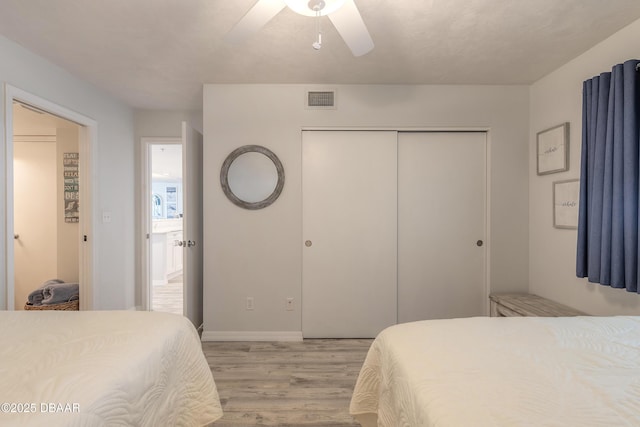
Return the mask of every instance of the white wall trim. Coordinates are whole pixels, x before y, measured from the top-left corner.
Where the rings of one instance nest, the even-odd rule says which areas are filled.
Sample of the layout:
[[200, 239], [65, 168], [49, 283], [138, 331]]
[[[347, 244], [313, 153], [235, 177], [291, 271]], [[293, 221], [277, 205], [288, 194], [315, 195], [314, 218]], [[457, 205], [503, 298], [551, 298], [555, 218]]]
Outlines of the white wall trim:
[[485, 135], [485, 196], [485, 239], [484, 243], [486, 247], [485, 252], [485, 278], [484, 282], [485, 302], [484, 310], [486, 315], [490, 315], [490, 301], [489, 296], [492, 292], [491, 273], [491, 269], [492, 239], [490, 238], [492, 235], [491, 223], [492, 213], [492, 181], [491, 177], [492, 171], [492, 131], [488, 128]]
[[5, 229], [5, 275], [4, 279], [5, 283], [5, 307], [0, 307], [9, 310], [15, 310], [14, 267], [14, 223], [13, 200], [13, 103], [13, 88], [9, 85], [5, 83], [4, 88], [5, 99], [4, 100], [5, 118], [4, 116], [5, 130], [5, 184], [4, 193], [5, 221], [4, 225]]
[[303, 339], [302, 331], [203, 331], [201, 340], [204, 341], [302, 341]]

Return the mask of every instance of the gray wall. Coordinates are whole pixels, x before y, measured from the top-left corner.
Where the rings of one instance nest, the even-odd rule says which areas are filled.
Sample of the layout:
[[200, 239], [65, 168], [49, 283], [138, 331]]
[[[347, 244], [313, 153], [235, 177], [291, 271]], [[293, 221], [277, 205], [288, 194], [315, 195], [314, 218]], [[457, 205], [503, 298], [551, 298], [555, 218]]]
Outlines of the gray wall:
[[[98, 140], [95, 146], [96, 167], [93, 172], [96, 184], [94, 199], [96, 203], [94, 210], [95, 235], [90, 237], [96, 242], [95, 260], [94, 307], [100, 309], [121, 309], [134, 307], [134, 190], [133, 186], [134, 178], [133, 113], [132, 109], [91, 85], [7, 39], [0, 36], [0, 83], [6, 83], [91, 118], [98, 122]], [[5, 150], [0, 150], [0, 183], [3, 195], [0, 199], [0, 223], [4, 224], [6, 219], [5, 190]], [[6, 282], [4, 272], [0, 278], [0, 307], [6, 307]], [[5, 126], [5, 107], [3, 102], [0, 107], [2, 139], [4, 144]], [[0, 246], [0, 271], [6, 271], [5, 258], [5, 244]], [[111, 223], [102, 224], [102, 211], [111, 211]], [[4, 226], [0, 231], [0, 241], [7, 242]]]
[[[489, 284], [491, 291], [526, 291], [528, 286], [528, 133], [529, 101], [528, 88], [523, 86], [394, 86], [350, 85], [316, 86], [294, 85], [205, 85], [203, 113], [204, 137], [204, 216], [205, 220], [204, 337], [212, 339], [226, 334], [232, 336], [236, 332], [283, 333], [301, 330], [300, 304], [292, 311], [285, 311], [284, 298], [292, 297], [301, 302], [302, 217], [301, 202], [301, 127], [409, 128], [413, 127], [456, 130], [469, 127], [489, 129], [489, 207], [491, 218], [489, 226]], [[282, 195], [272, 206], [260, 211], [248, 211], [238, 208], [226, 199], [219, 185], [219, 171], [225, 157], [234, 149], [244, 144], [259, 144], [268, 147], [280, 157], [286, 172], [286, 181]], [[334, 110], [309, 110], [304, 107], [305, 89], [337, 89], [338, 108]], [[254, 296], [255, 308], [252, 312], [244, 309], [246, 296]]]
[[[588, 283], [586, 279], [578, 279], [575, 274], [576, 244], [577, 234], [576, 230], [553, 229], [552, 208], [552, 185], [554, 181], [579, 178], [582, 130], [582, 85], [583, 81], [611, 69], [616, 64], [632, 58], [639, 58], [640, 19], [531, 86], [529, 169], [530, 221], [530, 291], [571, 306], [591, 314], [604, 315], [640, 314], [640, 295], [599, 285]], [[536, 133], [563, 122], [570, 122], [570, 170], [565, 172], [542, 176], [536, 175]]]

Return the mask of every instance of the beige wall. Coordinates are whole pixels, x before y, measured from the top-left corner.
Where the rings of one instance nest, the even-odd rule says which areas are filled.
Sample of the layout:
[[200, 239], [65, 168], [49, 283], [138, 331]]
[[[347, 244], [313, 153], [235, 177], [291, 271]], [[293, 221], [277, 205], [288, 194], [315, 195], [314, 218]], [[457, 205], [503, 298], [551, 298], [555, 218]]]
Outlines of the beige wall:
[[[579, 178], [581, 147], [582, 82], [602, 72], [611, 71], [612, 66], [628, 59], [639, 57], [640, 19], [531, 86], [529, 163], [530, 229], [530, 291], [595, 315], [640, 314], [640, 295], [595, 284], [588, 283], [586, 279], [577, 279], [575, 272], [576, 243], [577, 235], [576, 230], [553, 229], [552, 210], [552, 182], [559, 180]], [[570, 122], [570, 170], [565, 172], [542, 176], [536, 176], [536, 132], [564, 122]]]
[[[300, 304], [292, 311], [285, 311], [285, 297], [301, 300], [302, 197], [301, 190], [301, 131], [302, 127], [393, 128], [449, 129], [476, 128], [489, 129], [489, 207], [491, 218], [488, 243], [489, 265], [489, 284], [492, 291], [527, 291], [528, 233], [528, 88], [521, 86], [478, 86], [344, 85], [318, 86], [292, 85], [205, 85], [203, 118], [204, 134], [204, 251], [204, 337], [221, 332], [289, 332], [301, 330]], [[286, 180], [282, 195], [272, 206], [259, 212], [239, 209], [225, 198], [219, 183], [219, 171], [225, 157], [234, 149], [245, 144], [265, 145], [279, 156], [285, 168]], [[304, 107], [305, 90], [336, 88], [338, 108], [334, 110], [309, 110]], [[254, 297], [254, 311], [245, 310], [246, 296]]]

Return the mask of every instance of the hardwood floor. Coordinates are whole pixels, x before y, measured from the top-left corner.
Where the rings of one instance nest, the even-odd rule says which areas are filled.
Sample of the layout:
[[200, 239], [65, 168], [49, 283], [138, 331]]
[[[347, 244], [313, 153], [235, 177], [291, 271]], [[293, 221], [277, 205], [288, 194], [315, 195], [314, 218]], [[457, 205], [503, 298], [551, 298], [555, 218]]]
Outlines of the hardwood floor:
[[181, 275], [162, 285], [153, 285], [151, 290], [152, 294], [152, 311], [159, 311], [183, 315], [183, 276]]
[[242, 426], [325, 427], [350, 427], [359, 425], [348, 413], [349, 404], [356, 379], [372, 340], [368, 339], [313, 339], [300, 342], [203, 342], [202, 346], [216, 383], [225, 417], [212, 425], [215, 427]]

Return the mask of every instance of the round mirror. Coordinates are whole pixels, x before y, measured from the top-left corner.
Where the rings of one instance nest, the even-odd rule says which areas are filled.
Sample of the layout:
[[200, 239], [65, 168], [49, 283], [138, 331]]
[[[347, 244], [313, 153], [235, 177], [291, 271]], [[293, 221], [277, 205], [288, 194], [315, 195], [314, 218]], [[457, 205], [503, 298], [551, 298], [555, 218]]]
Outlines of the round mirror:
[[276, 155], [265, 147], [254, 145], [248, 145], [239, 148], [230, 153], [225, 160], [222, 167], [220, 177], [222, 187], [225, 194], [234, 204], [243, 208], [252, 210], [261, 209], [270, 205], [278, 198], [284, 185], [284, 170], [281, 163]]
[[266, 156], [260, 153], [254, 152], [247, 152], [238, 156], [230, 165], [227, 174], [227, 182], [232, 193], [240, 199], [246, 202], [253, 203], [259, 202], [266, 199], [272, 194], [276, 187], [278, 179], [277, 169], [272, 161]]

